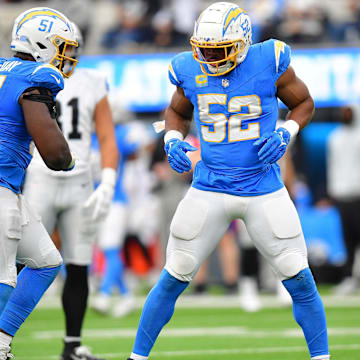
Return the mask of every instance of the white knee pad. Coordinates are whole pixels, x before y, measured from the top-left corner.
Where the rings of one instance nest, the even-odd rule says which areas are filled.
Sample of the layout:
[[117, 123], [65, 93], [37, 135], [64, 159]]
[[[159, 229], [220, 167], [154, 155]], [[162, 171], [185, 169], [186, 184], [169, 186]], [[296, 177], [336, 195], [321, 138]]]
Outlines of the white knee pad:
[[63, 262], [63, 260], [61, 256], [59, 251], [55, 248], [48, 253], [46, 257], [46, 262], [43, 263], [42, 266], [38, 266], [41, 267], [45, 267], [50, 268], [60, 266]]
[[63, 261], [61, 256], [58, 250], [55, 247], [45, 255], [33, 258], [18, 258], [18, 261], [22, 264], [27, 266], [30, 268], [34, 269], [45, 268], [49, 268], [56, 267], [61, 265]]
[[281, 254], [275, 259], [275, 263], [279, 275], [281, 280], [288, 279], [295, 276], [302, 270], [307, 267], [307, 262], [305, 259], [305, 255], [298, 251], [293, 251]]
[[190, 282], [193, 278], [194, 274], [198, 264], [197, 259], [193, 255], [182, 250], [174, 250], [169, 254], [168, 259], [166, 263], [165, 269], [172, 275], [176, 278], [181, 281]]

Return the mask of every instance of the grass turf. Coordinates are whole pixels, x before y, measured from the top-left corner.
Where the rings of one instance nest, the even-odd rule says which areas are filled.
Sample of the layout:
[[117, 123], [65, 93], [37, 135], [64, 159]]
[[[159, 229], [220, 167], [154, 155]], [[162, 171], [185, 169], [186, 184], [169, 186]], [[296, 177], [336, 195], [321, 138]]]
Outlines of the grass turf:
[[[254, 313], [246, 313], [238, 308], [180, 308], [175, 311], [174, 316], [156, 343], [151, 356], [152, 360], [180, 359], [189, 360], [212, 359], [251, 360], [298, 360], [309, 359], [304, 338], [293, 318], [291, 309], [270, 308]], [[62, 348], [64, 321], [61, 309], [46, 309], [40, 308], [35, 310], [17, 334], [13, 342], [13, 352], [16, 356], [16, 360], [45, 360], [58, 359]], [[88, 309], [85, 321], [83, 335], [83, 343], [90, 346], [94, 353], [107, 359], [124, 360], [130, 354], [139, 317], [140, 310], [122, 319], [116, 319], [101, 316]], [[359, 308], [349, 307], [330, 307], [326, 309], [329, 332], [330, 348], [333, 360], [360, 360], [360, 307]]]

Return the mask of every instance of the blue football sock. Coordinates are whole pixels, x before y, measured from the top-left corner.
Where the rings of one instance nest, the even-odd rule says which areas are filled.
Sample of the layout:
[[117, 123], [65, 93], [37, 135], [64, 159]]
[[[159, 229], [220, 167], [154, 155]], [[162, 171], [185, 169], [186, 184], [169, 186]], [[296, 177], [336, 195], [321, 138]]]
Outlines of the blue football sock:
[[119, 255], [119, 248], [113, 248], [103, 251], [106, 259], [106, 264], [104, 274], [100, 288], [100, 292], [106, 294], [110, 295], [114, 286], [119, 287], [121, 293], [126, 294], [128, 291], [123, 279], [124, 271], [124, 266], [122, 260]]
[[310, 355], [312, 357], [329, 354], [327, 332], [326, 320], [324, 307], [318, 292], [311, 272], [308, 267], [300, 272], [293, 278], [283, 281], [284, 285], [292, 297], [293, 303], [293, 312], [295, 319], [302, 329], [309, 349]]
[[118, 256], [118, 265], [119, 267], [116, 280], [116, 284], [119, 290], [122, 295], [125, 295], [129, 293], [129, 289], [127, 285], [126, 284], [124, 276], [125, 274], [125, 268], [124, 263], [121, 257], [122, 256]]
[[161, 274], [157, 283], [150, 292], [147, 298], [143, 308], [132, 353], [143, 356], [148, 356], [161, 330], [173, 315], [175, 303], [180, 294], [185, 290], [189, 283], [180, 281], [171, 275], [164, 269]]
[[26, 267], [21, 271], [18, 277], [17, 285], [10, 297], [0, 317], [0, 328], [8, 334], [13, 336], [35, 307], [45, 292], [53, 281], [60, 270], [60, 266], [52, 268], [33, 269]]
[[14, 289], [13, 287], [7, 284], [0, 283], [0, 316], [3, 311], [10, 297], [10, 296]]

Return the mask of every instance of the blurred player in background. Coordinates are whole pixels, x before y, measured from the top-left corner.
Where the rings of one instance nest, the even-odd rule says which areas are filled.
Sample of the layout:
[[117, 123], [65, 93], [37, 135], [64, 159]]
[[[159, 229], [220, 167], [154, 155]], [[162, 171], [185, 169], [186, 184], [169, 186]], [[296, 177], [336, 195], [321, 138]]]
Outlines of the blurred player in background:
[[[175, 171], [182, 173], [191, 169], [191, 162], [185, 153], [196, 149], [185, 141], [193, 115], [200, 135], [202, 160], [196, 165], [192, 186], [178, 207], [171, 224], [166, 264], [158, 282], [150, 292], [143, 308], [133, 350], [130, 357], [134, 360], [146, 360], [161, 330], [173, 315], [176, 300], [187, 287], [203, 262], [214, 249], [224, 234], [231, 221], [237, 218], [243, 219], [249, 233], [257, 248], [265, 257], [292, 297], [294, 316], [304, 333], [312, 359], [329, 360], [329, 354], [325, 311], [308, 264], [306, 246], [297, 212], [281, 179], [277, 162], [284, 154], [291, 138], [311, 120], [314, 110], [314, 104], [306, 86], [296, 75], [290, 64], [290, 48], [284, 43], [274, 39], [251, 46], [252, 39], [251, 22], [246, 12], [233, 3], [220, 2], [212, 5], [202, 12], [196, 23], [191, 41], [193, 52], [180, 53], [172, 60], [169, 70], [170, 81], [177, 87], [165, 115], [166, 124], [165, 147], [169, 163]], [[278, 97], [290, 110], [283, 126], [276, 130], [276, 122], [278, 118]]]
[[[77, 61], [71, 57], [77, 44], [71, 23], [62, 13], [49, 8], [33, 8], [19, 15], [15, 21], [12, 34], [11, 50], [15, 52], [14, 57], [7, 59], [0, 59], [0, 219], [1, 252], [0, 269], [0, 360], [11, 359], [10, 342], [18, 329], [32, 311], [46, 290], [53, 281], [60, 269], [62, 259], [38, 217], [21, 195], [21, 191], [26, 169], [32, 158], [33, 139], [46, 166], [53, 170], [72, 170], [76, 161], [71, 154], [68, 145], [55, 120], [55, 97], [64, 86], [63, 76], [69, 77]], [[26, 265], [17, 278], [15, 261]]]
[[342, 272], [343, 279], [341, 283], [336, 286], [335, 291], [340, 295], [352, 293], [360, 288], [360, 276], [355, 269], [357, 250], [360, 250], [360, 224], [359, 220], [360, 206], [360, 163], [359, 159], [360, 143], [360, 109], [359, 105], [349, 105], [342, 108], [340, 120], [341, 125], [332, 132], [328, 140], [327, 147], [327, 169], [328, 191], [331, 198], [334, 202], [340, 213], [347, 253], [347, 259]]
[[[120, 123], [115, 126], [115, 134], [119, 155], [119, 161], [114, 195], [110, 210], [105, 220], [101, 225], [98, 237], [98, 244], [105, 257], [105, 266], [99, 291], [92, 305], [93, 309], [101, 313], [108, 313], [112, 305], [111, 298], [114, 289], [118, 290], [121, 296], [119, 300], [112, 310], [112, 315], [116, 317], [120, 317], [124, 316], [133, 310], [136, 304], [135, 298], [126, 283], [125, 276], [125, 268], [123, 260], [120, 253], [123, 246], [128, 227], [129, 215], [129, 200], [128, 195], [124, 187], [123, 181], [126, 163], [136, 157], [140, 146], [139, 142], [128, 123]], [[96, 152], [98, 149], [98, 143], [95, 137], [92, 147]], [[113, 111], [114, 118], [118, 121], [124, 121], [115, 117], [116, 111]], [[121, 114], [119, 115], [128, 117], [131, 114]]]
[[[57, 225], [61, 239], [61, 248], [66, 268], [66, 277], [62, 297], [63, 308], [65, 313], [66, 333], [61, 360], [96, 360], [88, 348], [81, 346], [81, 330], [87, 305], [88, 293], [88, 267], [92, 259], [92, 250], [98, 224], [108, 214], [114, 191], [118, 156], [111, 113], [107, 98], [107, 82], [103, 75], [93, 70], [83, 69], [77, 69], [71, 78], [66, 80], [64, 90], [58, 98], [59, 125], [65, 137], [78, 158], [77, 165], [73, 172], [66, 174], [60, 174], [47, 169], [38, 153], [34, 153], [34, 161], [27, 171], [24, 191], [29, 201], [42, 217], [46, 229], [51, 235]], [[93, 126], [93, 120], [100, 146], [102, 167], [101, 182], [94, 193], [93, 182], [91, 177], [90, 156], [91, 134]], [[81, 47], [82, 40], [80, 32], [76, 30], [76, 37]]]

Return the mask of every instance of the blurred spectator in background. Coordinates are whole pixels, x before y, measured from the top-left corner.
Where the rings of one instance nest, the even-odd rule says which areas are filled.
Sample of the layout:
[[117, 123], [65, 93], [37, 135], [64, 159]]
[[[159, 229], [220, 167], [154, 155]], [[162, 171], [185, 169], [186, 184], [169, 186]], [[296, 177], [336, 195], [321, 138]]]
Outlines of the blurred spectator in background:
[[359, 40], [359, 20], [360, 4], [358, 0], [344, 0], [340, 1], [328, 0], [324, 0], [320, 2], [322, 7], [326, 13], [327, 20], [326, 27], [327, 35], [329, 41], [342, 42], [353, 42]]
[[245, 0], [241, 2], [241, 6], [248, 11], [252, 18], [253, 40], [254, 43], [263, 41], [273, 37], [277, 37], [278, 31], [277, 30], [279, 22], [284, 15], [284, 9], [286, 0], [259, 0], [255, 1], [251, 0]]
[[360, 136], [360, 110], [359, 105], [344, 107], [342, 113], [340, 120], [342, 124], [331, 134], [328, 141], [327, 171], [328, 181], [328, 192], [330, 196], [334, 201], [340, 213], [342, 221], [345, 242], [347, 250], [347, 260], [343, 270], [343, 282], [338, 285], [337, 291], [342, 294], [351, 292], [360, 287], [360, 275], [354, 273], [353, 269], [356, 251], [360, 244]]
[[62, 12], [67, 16], [70, 16], [73, 22], [76, 23], [81, 32], [83, 38], [84, 44], [87, 42], [90, 29], [92, 25], [92, 20], [94, 16], [94, 4], [95, 0], [73, 0], [69, 1], [57, 0], [50, 0], [46, 2], [49, 6]]
[[284, 40], [290, 43], [308, 43], [319, 42], [323, 40], [325, 36], [325, 13], [317, 0], [288, 0], [285, 5], [284, 13], [280, 21], [278, 30]]
[[116, 3], [117, 21], [114, 27], [110, 28], [104, 35], [102, 42], [103, 46], [108, 49], [115, 49], [121, 46], [127, 46], [138, 45], [152, 42], [152, 30], [150, 24], [150, 20], [155, 10], [159, 9], [157, 0], [124, 0], [122, 1], [118, 0]]
[[161, 8], [159, 10], [152, 19], [152, 26], [154, 33], [154, 45], [163, 47], [180, 46], [187, 42], [194, 26], [195, 21], [200, 11], [201, 4], [200, 0], [183, 0], [179, 1], [173, 0], [163, 0]]

